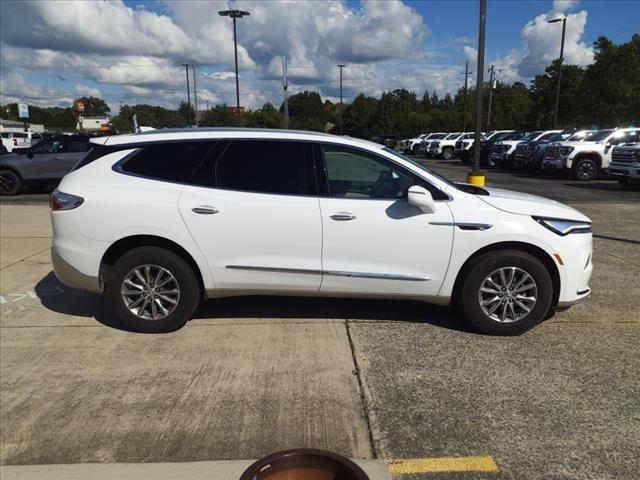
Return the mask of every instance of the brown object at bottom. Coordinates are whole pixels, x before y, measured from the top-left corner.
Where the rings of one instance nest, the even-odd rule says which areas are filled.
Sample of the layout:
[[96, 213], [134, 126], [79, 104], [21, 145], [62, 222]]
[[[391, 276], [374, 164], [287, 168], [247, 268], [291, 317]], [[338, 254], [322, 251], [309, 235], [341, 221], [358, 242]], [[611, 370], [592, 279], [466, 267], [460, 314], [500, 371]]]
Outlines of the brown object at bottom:
[[241, 475], [240, 480], [370, 480], [365, 472], [356, 464], [347, 458], [332, 452], [318, 449], [294, 449], [271, 454], [255, 462]]
[[336, 475], [338, 467], [335, 461], [323, 459], [318, 457], [307, 456], [304, 460], [304, 465], [300, 465], [300, 458], [285, 458], [274, 462], [266, 468], [258, 473], [257, 480], [336, 480]]

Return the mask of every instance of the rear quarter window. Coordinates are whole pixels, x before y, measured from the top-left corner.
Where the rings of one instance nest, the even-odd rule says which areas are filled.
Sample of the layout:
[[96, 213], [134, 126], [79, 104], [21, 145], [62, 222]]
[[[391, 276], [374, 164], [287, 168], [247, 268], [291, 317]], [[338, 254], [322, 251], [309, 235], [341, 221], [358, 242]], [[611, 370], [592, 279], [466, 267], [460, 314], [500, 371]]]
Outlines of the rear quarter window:
[[182, 183], [187, 183], [215, 145], [215, 142], [178, 142], [165, 144], [142, 145], [137, 153], [123, 164], [120, 168], [122, 172], [128, 173], [158, 180]]

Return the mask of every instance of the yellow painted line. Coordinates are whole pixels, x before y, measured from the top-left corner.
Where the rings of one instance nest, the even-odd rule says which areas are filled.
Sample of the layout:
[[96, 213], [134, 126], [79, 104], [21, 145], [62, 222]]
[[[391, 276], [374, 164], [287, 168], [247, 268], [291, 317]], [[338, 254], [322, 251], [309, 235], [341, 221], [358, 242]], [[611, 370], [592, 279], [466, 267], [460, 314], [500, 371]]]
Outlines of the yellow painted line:
[[487, 472], [498, 473], [498, 467], [494, 460], [491, 456], [475, 456], [471, 457], [454, 457], [432, 458], [397, 460], [392, 460], [388, 462], [388, 469], [390, 473], [401, 474], [435, 473], [444, 472]]

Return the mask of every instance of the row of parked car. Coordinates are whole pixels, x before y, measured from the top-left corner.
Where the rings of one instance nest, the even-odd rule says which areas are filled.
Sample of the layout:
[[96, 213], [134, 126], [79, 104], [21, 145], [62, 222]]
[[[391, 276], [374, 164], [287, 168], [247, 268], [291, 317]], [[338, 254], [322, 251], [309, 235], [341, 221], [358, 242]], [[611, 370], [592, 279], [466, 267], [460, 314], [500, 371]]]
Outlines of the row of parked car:
[[[640, 187], [640, 127], [580, 130], [576, 129], [537, 131], [502, 130], [483, 133], [480, 145], [480, 165], [496, 168], [526, 169], [533, 172], [540, 171], [546, 172], [567, 173], [579, 180], [588, 181], [603, 173], [615, 176], [623, 187]], [[435, 132], [400, 141], [399, 146], [403, 152], [428, 157], [450, 159], [456, 156], [464, 163], [472, 163], [475, 154], [474, 133], [460, 132]]]

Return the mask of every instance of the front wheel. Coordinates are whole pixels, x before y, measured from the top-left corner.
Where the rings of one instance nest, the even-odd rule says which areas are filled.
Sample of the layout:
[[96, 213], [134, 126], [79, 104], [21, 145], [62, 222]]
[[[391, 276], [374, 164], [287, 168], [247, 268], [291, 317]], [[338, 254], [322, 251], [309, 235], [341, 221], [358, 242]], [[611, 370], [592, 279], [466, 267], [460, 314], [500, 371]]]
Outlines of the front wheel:
[[171, 251], [161, 248], [149, 246], [134, 249], [119, 258], [111, 270], [107, 284], [106, 294], [119, 320], [126, 326], [133, 330], [146, 333], [157, 333], [173, 331], [183, 326], [198, 306], [200, 299], [200, 287], [193, 270], [185, 260]]
[[535, 257], [525, 252], [514, 250], [504, 250], [484, 254], [473, 260], [462, 285], [459, 299], [465, 318], [483, 333], [495, 335], [518, 335], [530, 329], [545, 319], [552, 306], [553, 292], [551, 276], [543, 264]]
[[0, 195], [13, 195], [17, 194], [20, 190], [22, 186], [22, 180], [18, 174], [11, 170], [0, 170]]
[[581, 159], [573, 163], [573, 172], [576, 179], [583, 181], [587, 181], [591, 180], [595, 177], [597, 170], [597, 166], [594, 160], [588, 159]]
[[442, 153], [442, 155], [443, 159], [448, 160], [450, 160], [453, 156], [453, 150], [449, 148], [445, 148]]

